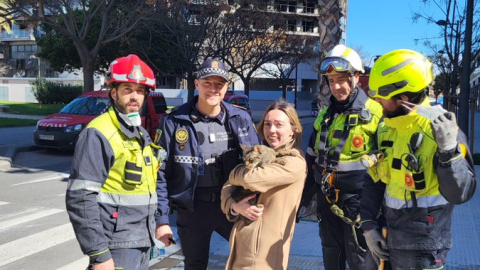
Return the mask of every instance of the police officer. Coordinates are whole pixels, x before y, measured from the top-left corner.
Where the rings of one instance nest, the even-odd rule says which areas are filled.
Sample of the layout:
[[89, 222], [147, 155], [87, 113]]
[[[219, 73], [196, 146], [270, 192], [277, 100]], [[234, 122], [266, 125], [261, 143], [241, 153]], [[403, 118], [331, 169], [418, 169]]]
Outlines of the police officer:
[[[199, 94], [188, 102], [174, 109], [163, 118], [160, 124], [160, 128], [163, 132], [160, 138], [160, 146], [167, 150], [168, 156], [160, 169], [160, 176], [159, 181], [167, 181], [168, 193], [172, 207], [177, 210], [177, 226], [184, 258], [185, 269], [206, 269], [208, 264], [210, 239], [214, 230], [227, 240], [233, 224], [227, 220], [220, 207], [220, 196], [221, 188], [228, 178], [230, 172], [241, 160], [241, 151], [240, 144], [248, 145], [259, 144], [259, 139], [257, 135], [250, 115], [243, 109], [235, 107], [222, 101], [229, 86], [227, 66], [221, 61], [217, 59], [207, 59], [201, 66], [197, 73], [198, 78], [194, 82]], [[161, 215], [157, 220], [157, 234], [162, 234]]]
[[376, 102], [368, 98], [365, 93], [358, 85], [359, 73], [364, 71], [359, 55], [353, 50], [343, 45], [336, 45], [321, 63], [321, 73], [326, 76], [331, 92], [330, 105], [319, 112], [314, 124], [314, 128], [309, 141], [306, 158], [309, 171], [302, 201], [304, 207], [308, 205], [316, 190], [320, 231], [325, 269], [345, 269], [347, 261], [350, 269], [364, 269], [364, 261], [366, 245], [361, 232], [355, 226], [359, 210], [363, 183], [368, 176], [360, 161], [362, 154], [369, 153], [374, 144], [374, 135], [381, 117], [381, 106]]
[[[146, 95], [156, 87], [153, 71], [134, 54], [119, 58], [111, 63], [106, 78], [113, 106], [105, 113], [94, 119], [80, 134], [75, 151], [66, 196], [67, 211], [82, 251], [90, 257], [90, 269], [147, 269], [150, 256], [150, 248], [153, 244], [155, 229], [155, 212], [158, 207], [157, 219], [168, 219], [169, 208], [166, 199], [166, 182], [156, 182], [159, 165], [155, 152], [159, 147], [153, 144], [146, 130], [142, 127], [139, 112]], [[167, 237], [162, 239], [166, 245], [171, 231], [169, 227], [163, 227]]]
[[[365, 184], [361, 210], [362, 226], [368, 246], [376, 262], [389, 259], [392, 269], [443, 269], [448, 251], [452, 247], [451, 226], [454, 205], [466, 202], [473, 196], [476, 184], [473, 162], [466, 143], [466, 137], [458, 128], [454, 114], [431, 106], [427, 95], [428, 87], [433, 82], [432, 64], [428, 59], [418, 52], [402, 49], [387, 53], [376, 61], [370, 75], [371, 96], [377, 98], [383, 108], [385, 120], [378, 128], [378, 146], [384, 158], [377, 161], [369, 170], [373, 180], [368, 180]], [[389, 230], [387, 240], [380, 235], [377, 214], [381, 206]]]

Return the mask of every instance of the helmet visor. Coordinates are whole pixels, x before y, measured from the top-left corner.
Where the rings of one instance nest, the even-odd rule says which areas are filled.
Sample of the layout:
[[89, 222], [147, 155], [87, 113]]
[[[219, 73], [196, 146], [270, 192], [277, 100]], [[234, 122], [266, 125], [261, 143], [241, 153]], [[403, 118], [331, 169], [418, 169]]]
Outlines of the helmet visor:
[[402, 81], [382, 86], [379, 87], [378, 90], [374, 90], [370, 89], [369, 94], [369, 95], [373, 97], [377, 97], [385, 99], [389, 99], [390, 97], [395, 95], [401, 92], [402, 91], [398, 91], [408, 85], [408, 81], [404, 80]]
[[350, 63], [346, 60], [340, 57], [328, 57], [321, 62], [320, 69], [320, 73], [322, 74], [337, 73], [343, 73], [351, 71], [353, 69]]

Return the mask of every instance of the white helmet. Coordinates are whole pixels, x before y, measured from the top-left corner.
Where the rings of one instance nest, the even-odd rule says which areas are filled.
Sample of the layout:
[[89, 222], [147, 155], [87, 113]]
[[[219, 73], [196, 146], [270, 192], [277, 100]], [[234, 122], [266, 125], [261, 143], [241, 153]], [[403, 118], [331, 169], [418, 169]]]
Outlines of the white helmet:
[[326, 57], [321, 63], [320, 68], [320, 72], [325, 75], [339, 73], [352, 73], [359, 72], [364, 73], [364, 68], [360, 57], [353, 49], [349, 48], [342, 44], [338, 44], [326, 55]]

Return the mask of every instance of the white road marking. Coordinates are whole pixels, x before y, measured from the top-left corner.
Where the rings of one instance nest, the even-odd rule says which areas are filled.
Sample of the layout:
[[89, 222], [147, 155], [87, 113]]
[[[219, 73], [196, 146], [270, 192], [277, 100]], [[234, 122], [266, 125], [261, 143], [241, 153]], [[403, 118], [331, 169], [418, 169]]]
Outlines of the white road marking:
[[17, 186], [29, 184], [41, 182], [56, 180], [66, 178], [70, 177], [69, 176], [69, 174], [63, 173], [59, 173], [48, 177], [42, 178], [35, 180], [19, 183], [11, 185], [12, 186]]
[[72, 225], [70, 223], [52, 228], [42, 232], [38, 233], [1, 245], [0, 246], [0, 266], [5, 265], [24, 258], [31, 255], [62, 243], [75, 239], [75, 235], [73, 231]]
[[0, 201], [0, 206], [10, 204], [10, 202], [6, 202]]
[[66, 210], [52, 209], [47, 209], [47, 210], [26, 215], [18, 218], [12, 219], [2, 222], [0, 222], [0, 232], [5, 230], [11, 227], [19, 224], [24, 223], [37, 219], [41, 218], [58, 213], [63, 212]]
[[23, 211], [20, 211], [8, 214], [4, 214], [0, 215], [0, 219], [9, 219], [13, 218], [17, 216], [21, 216], [26, 215], [31, 212], [36, 212], [44, 209], [46, 208], [40, 207], [34, 207], [27, 209]]

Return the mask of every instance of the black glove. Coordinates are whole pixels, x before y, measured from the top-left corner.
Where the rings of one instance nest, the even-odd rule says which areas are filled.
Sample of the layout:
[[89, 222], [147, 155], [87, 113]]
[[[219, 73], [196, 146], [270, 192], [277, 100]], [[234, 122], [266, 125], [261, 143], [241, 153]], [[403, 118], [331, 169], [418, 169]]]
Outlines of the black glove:
[[376, 229], [372, 229], [364, 232], [364, 235], [368, 248], [372, 254], [374, 259], [378, 266], [380, 258], [381, 259], [388, 260], [389, 258], [389, 254], [386, 239], [382, 236], [380, 234]]

